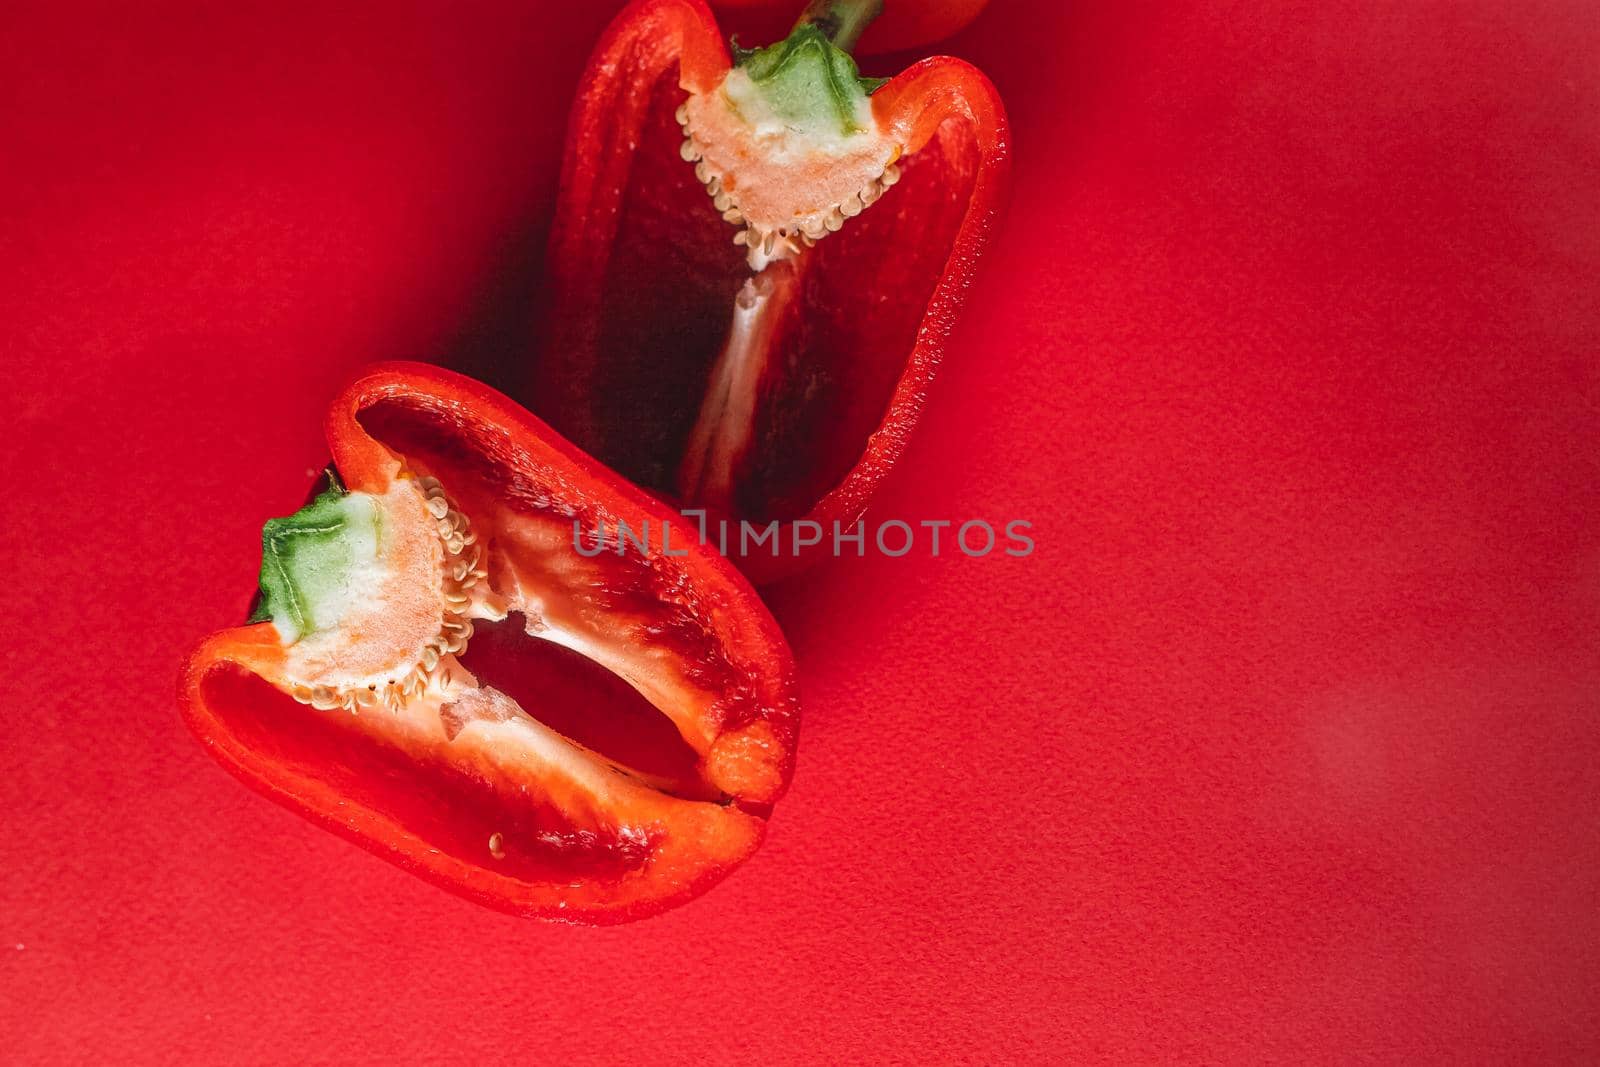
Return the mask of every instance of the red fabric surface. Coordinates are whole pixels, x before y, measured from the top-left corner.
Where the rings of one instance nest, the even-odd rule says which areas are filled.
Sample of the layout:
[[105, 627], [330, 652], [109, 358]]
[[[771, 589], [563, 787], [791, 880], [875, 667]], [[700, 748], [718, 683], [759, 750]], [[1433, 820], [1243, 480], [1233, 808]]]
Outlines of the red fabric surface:
[[124, 10], [12, 3], [0, 15], [0, 336], [6, 661], [0, 753], [0, 1045], [15, 1062], [1120, 1062], [1577, 1061], [1598, 1057], [1600, 538], [1596, 529], [1600, 242], [1600, 23], [1586, 3], [1064, 5], [1000, 1], [949, 49], [987, 69], [1011, 106], [1017, 194], [912, 449], [875, 509], [877, 518], [1032, 520], [1039, 548], [1027, 559], [846, 559], [769, 592], [800, 662], [806, 712], [798, 774], [761, 854], [702, 900], [645, 924], [598, 931], [518, 922], [449, 897], [252, 795], [214, 766], [182, 728], [172, 698], [181, 654], [198, 635], [239, 620], [254, 581], [259, 522], [297, 507], [325, 453], [317, 422], [336, 382], [365, 360], [420, 356], [486, 374], [527, 336], [568, 93], [608, 5], [142, 5]]

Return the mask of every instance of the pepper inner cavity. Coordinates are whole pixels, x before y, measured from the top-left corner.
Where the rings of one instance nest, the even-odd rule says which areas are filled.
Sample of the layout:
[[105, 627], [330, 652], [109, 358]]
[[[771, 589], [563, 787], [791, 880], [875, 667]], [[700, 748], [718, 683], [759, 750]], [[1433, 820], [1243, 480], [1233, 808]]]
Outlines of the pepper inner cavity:
[[745, 281], [735, 299], [730, 329], [709, 376], [705, 397], [686, 442], [684, 457], [677, 474], [680, 497], [730, 515], [736, 512], [735, 493], [754, 434], [761, 380], [767, 368], [786, 313], [797, 308], [807, 256], [795, 260], [775, 262]]

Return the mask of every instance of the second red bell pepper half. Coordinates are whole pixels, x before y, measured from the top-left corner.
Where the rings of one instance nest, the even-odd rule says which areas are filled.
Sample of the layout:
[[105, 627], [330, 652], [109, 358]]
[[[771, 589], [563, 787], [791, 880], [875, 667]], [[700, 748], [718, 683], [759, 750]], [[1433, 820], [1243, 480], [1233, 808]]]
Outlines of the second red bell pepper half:
[[[683, 508], [703, 508], [713, 519], [854, 524], [906, 446], [996, 217], [1009, 156], [1004, 108], [987, 78], [962, 60], [924, 59], [886, 83], [860, 77], [825, 3], [821, 22], [802, 22], [787, 39], [768, 48], [731, 54], [703, 0], [637, 0], [613, 21], [588, 64], [574, 106], [548, 261], [548, 328], [532, 371], [531, 406], [567, 437], [640, 485]], [[780, 576], [812, 559], [828, 541], [796, 553], [786, 530], [774, 554], [753, 553], [740, 562], [758, 580]]]
[[419, 365], [393, 364], [363, 373], [334, 402], [325, 425], [336, 468], [328, 489], [301, 511], [264, 528], [259, 622], [214, 634], [193, 653], [180, 692], [188, 725], [223, 766], [269, 797], [423, 877], [486, 905], [528, 915], [601, 923], [646, 916], [701, 892], [754, 852], [791, 771], [798, 714], [792, 658], [775, 624], [740, 574], [713, 552], [664, 532], [670, 512], [580, 453], [507, 399], [461, 376]]

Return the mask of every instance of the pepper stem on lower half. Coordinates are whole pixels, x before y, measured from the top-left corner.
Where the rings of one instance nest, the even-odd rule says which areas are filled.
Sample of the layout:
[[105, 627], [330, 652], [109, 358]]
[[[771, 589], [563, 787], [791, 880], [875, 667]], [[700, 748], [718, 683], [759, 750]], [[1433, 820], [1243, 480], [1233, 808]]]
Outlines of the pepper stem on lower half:
[[816, 25], [835, 46], [847, 53], [853, 49], [866, 28], [883, 10], [883, 0], [810, 0], [796, 24], [796, 28], [806, 25]]

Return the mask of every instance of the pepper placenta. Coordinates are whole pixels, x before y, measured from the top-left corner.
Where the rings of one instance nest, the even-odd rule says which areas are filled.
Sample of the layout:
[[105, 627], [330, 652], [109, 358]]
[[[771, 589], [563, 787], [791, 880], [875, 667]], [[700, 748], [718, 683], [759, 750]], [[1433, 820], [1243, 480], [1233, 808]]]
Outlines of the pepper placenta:
[[[960, 59], [926, 59], [886, 82], [865, 78], [830, 33], [852, 26], [849, 0], [821, 3], [781, 43], [731, 55], [703, 0], [637, 0], [612, 23], [590, 61], [575, 102], [549, 254], [550, 324], [532, 370], [531, 406], [574, 442], [669, 502], [725, 520], [854, 524], [906, 446], [996, 216], [1009, 155], [1003, 106], [987, 78]], [[772, 555], [751, 555], [740, 562], [757, 579], [776, 578], [814, 557], [830, 539], [794, 552], [795, 538], [779, 535]]]
[[[622, 921], [659, 911], [703, 891], [753, 852], [791, 771], [798, 715], [792, 658], [772, 619], [738, 572], [707, 548], [665, 539], [670, 512], [584, 455], [503, 396], [458, 375], [418, 365], [391, 363], [362, 374], [334, 402], [325, 425], [335, 464], [328, 487], [301, 511], [265, 526], [258, 622], [210, 636], [191, 656], [181, 686], [187, 723], [223, 766], [266, 795], [410, 871], [483, 904], [518, 913], [596, 923]], [[608, 711], [635, 716], [611, 730], [602, 755]], [[661, 741], [656, 755], [640, 735]]]

